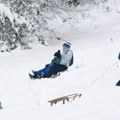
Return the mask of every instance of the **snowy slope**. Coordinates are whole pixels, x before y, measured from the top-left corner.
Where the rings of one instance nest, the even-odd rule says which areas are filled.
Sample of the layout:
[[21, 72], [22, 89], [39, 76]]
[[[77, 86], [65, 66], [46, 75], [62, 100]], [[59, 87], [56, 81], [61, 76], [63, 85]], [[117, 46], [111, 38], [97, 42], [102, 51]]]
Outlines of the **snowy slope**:
[[[97, 120], [107, 120], [105, 119], [114, 120], [120, 120], [120, 102], [119, 104], [120, 96], [120, 88], [115, 86], [116, 82], [120, 79], [120, 67], [118, 66], [117, 59], [118, 53], [120, 49], [120, 33], [119, 35], [120, 27], [120, 15], [114, 12], [106, 13], [97, 13], [93, 10], [94, 17], [84, 20], [77, 24], [72, 29], [68, 29], [68, 26], [62, 26], [61, 31], [63, 30], [64, 34], [64, 38], [68, 40], [72, 43], [72, 48], [74, 52], [75, 61], [73, 66], [66, 72], [61, 74], [61, 76], [53, 79], [30, 80], [28, 76], [28, 72], [31, 72], [32, 69], [37, 70], [41, 68], [52, 59], [54, 52], [61, 48], [62, 51], [62, 43], [60, 42], [56, 45], [52, 45], [48, 47], [44, 46], [39, 46], [35, 44], [33, 49], [28, 51], [21, 51], [17, 50], [10, 53], [0, 54], [0, 77], [1, 75], [0, 84], [0, 100], [2, 103], [4, 109], [0, 111], [0, 119], [3, 120], [61, 120]], [[83, 94], [81, 98], [74, 101], [69, 102], [64, 105], [61, 103], [59, 103], [52, 108], [47, 101], [55, 98], [77, 92]]]

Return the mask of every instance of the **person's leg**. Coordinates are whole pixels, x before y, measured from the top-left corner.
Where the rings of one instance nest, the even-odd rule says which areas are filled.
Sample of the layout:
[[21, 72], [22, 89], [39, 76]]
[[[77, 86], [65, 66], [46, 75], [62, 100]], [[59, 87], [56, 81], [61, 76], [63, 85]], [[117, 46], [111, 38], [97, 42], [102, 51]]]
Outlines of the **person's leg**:
[[56, 66], [52, 66], [47, 69], [46, 70], [46, 71], [43, 77], [46, 78], [50, 78], [54, 73]]
[[64, 65], [59, 65], [55, 67], [53, 71], [53, 75], [57, 75], [58, 72], [61, 72], [67, 70], [67, 67]]
[[47, 67], [44, 68], [38, 71], [34, 71], [33, 73], [34, 75], [33, 76], [34, 78], [38, 78], [45, 74], [46, 71], [47, 73], [48, 69]]
[[47, 71], [43, 77], [46, 78], [48, 78], [52, 76], [53, 75], [57, 75], [58, 72], [61, 72], [67, 70], [67, 67], [64, 65], [58, 65], [50, 67], [48, 71]]
[[36, 72], [35, 74], [40, 75], [41, 75], [47, 72], [49, 68], [46, 68], [46, 67]]
[[59, 65], [58, 70], [58, 72], [62, 72], [68, 69], [69, 68], [64, 65]]
[[33, 75], [29, 73], [29, 77], [32, 79], [34, 79], [39, 78], [35, 75]]

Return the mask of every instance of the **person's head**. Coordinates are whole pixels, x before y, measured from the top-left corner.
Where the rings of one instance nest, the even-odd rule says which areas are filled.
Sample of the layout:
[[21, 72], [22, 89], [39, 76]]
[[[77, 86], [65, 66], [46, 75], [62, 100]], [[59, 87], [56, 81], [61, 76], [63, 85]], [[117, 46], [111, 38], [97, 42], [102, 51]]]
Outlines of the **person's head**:
[[65, 42], [63, 45], [63, 50], [64, 52], [68, 51], [71, 47], [71, 43], [69, 42]]
[[54, 58], [61, 58], [61, 54], [59, 49], [54, 55]]

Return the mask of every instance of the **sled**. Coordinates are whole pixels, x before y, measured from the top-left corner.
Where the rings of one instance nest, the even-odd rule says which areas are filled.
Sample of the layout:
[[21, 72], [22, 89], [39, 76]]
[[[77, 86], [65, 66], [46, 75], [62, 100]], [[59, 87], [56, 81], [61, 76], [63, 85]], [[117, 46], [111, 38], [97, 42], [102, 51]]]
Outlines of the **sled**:
[[80, 97], [79, 98], [83, 95], [82, 94], [74, 93], [76, 94], [72, 94], [65, 96], [61, 97], [48, 101], [48, 103], [49, 101], [52, 107], [54, 105], [52, 104], [57, 104], [57, 103], [62, 101], [64, 105], [66, 100], [68, 102], [71, 100], [69, 99], [74, 100], [75, 100], [76, 97]]

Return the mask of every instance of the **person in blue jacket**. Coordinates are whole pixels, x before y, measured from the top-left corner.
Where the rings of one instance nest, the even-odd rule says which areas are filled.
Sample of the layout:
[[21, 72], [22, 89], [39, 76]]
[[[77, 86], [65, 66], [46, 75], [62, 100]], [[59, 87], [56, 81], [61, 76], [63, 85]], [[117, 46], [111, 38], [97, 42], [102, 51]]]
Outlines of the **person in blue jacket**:
[[120, 60], [120, 53], [119, 51], [118, 59]]
[[61, 54], [59, 49], [54, 55], [54, 57], [51, 62], [51, 63], [46, 65], [45, 68], [42, 69], [37, 71], [32, 71], [33, 73], [33, 75], [29, 73], [29, 77], [32, 79], [41, 78], [43, 77], [53, 69], [55, 69], [53, 68], [60, 64], [61, 60]]
[[[120, 86], [120, 79], [116, 84], [116, 86]], [[118, 59], [120, 60], [120, 53], [119, 51]], [[120, 64], [120, 63], [119, 62], [119, 64]]]

